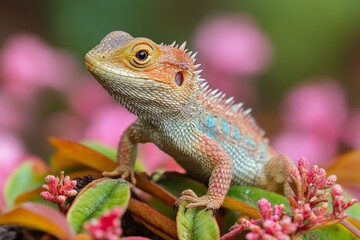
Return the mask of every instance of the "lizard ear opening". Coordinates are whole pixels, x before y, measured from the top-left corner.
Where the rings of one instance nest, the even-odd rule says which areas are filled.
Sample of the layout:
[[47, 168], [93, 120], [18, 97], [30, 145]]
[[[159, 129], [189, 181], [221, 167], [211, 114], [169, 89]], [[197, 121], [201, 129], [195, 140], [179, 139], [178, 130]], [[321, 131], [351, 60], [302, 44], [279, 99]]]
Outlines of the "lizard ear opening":
[[175, 83], [177, 86], [181, 86], [182, 85], [184, 80], [183, 73], [181, 72], [177, 72], [175, 76], [175, 80], [174, 78]]

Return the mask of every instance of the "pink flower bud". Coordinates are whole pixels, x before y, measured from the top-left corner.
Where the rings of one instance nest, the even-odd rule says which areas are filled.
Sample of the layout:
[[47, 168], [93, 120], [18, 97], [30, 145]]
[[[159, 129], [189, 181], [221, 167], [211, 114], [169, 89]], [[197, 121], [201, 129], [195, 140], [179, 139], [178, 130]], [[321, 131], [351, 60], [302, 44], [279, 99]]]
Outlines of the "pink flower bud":
[[60, 205], [64, 204], [66, 200], [66, 197], [62, 195], [61, 195], [57, 197], [56, 198], [56, 203]]
[[342, 195], [343, 191], [341, 186], [339, 184], [335, 184], [335, 186], [334, 184], [331, 190], [331, 195], [333, 196], [338, 195]]
[[303, 208], [303, 215], [304, 219], [305, 219], [309, 218], [312, 212], [312, 210], [309, 204], [305, 204]]
[[311, 223], [311, 225], [315, 225], [318, 221], [318, 218], [314, 212], [311, 212], [311, 214], [309, 218], [309, 223]]
[[271, 204], [267, 199], [263, 198], [258, 201], [258, 206], [261, 214], [264, 219], [269, 219], [272, 215], [272, 208]]
[[300, 174], [306, 174], [308, 171], [309, 163], [306, 158], [302, 157], [299, 161], [298, 163], [298, 167]]
[[326, 183], [326, 188], [332, 187], [335, 183], [336, 183], [337, 179], [336, 175], [331, 175], [327, 178]]
[[298, 224], [298, 225], [302, 225], [302, 224], [304, 220], [304, 216], [301, 214], [295, 214], [294, 217], [294, 222]]
[[293, 234], [297, 229], [298, 224], [297, 226], [297, 224], [292, 222], [290, 217], [288, 216], [284, 216], [280, 222], [280, 226], [281, 225], [283, 230], [281, 231], [284, 233], [288, 235]]
[[274, 216], [277, 218], [275, 219], [279, 219], [284, 209], [284, 204], [279, 204], [281, 205], [275, 205], [274, 208]]
[[78, 192], [74, 189], [72, 190], [70, 190], [66, 192], [66, 197], [71, 197], [76, 196]]
[[51, 193], [46, 191], [42, 191], [40, 194], [43, 199], [47, 201], [51, 201], [50, 202], [52, 201], [54, 197]]

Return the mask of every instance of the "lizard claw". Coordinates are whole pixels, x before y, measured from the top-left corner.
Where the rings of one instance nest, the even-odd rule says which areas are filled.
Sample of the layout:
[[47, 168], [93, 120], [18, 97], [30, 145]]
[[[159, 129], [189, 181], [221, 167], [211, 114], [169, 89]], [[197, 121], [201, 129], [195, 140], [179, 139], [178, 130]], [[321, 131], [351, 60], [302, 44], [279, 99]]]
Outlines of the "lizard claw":
[[136, 183], [135, 175], [134, 170], [132, 167], [125, 165], [118, 165], [113, 171], [109, 172], [104, 172], [101, 174], [105, 177], [109, 177], [114, 178], [119, 177], [126, 180], [130, 181], [131, 183], [135, 185]]
[[213, 212], [219, 208], [221, 207], [221, 202], [211, 198], [209, 195], [204, 195], [200, 197], [197, 196], [192, 190], [188, 189], [189, 190], [184, 190], [180, 195], [180, 196], [176, 201], [174, 205], [178, 207], [183, 201], [187, 201], [191, 203], [186, 205], [186, 208], [200, 207], [205, 207], [207, 211], [208, 210], [212, 210]]

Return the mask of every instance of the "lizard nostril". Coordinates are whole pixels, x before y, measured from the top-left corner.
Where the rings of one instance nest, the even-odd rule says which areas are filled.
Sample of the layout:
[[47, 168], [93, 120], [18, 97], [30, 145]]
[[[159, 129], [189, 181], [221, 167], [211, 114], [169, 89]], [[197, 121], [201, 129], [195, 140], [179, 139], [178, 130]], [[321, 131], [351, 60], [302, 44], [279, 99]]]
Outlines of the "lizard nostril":
[[108, 57], [104, 54], [100, 54], [99, 57], [101, 60], [106, 60], [107, 58]]
[[181, 86], [183, 83], [183, 73], [181, 72], [177, 72], [175, 76], [175, 80], [174, 78], [175, 83], [177, 86]]

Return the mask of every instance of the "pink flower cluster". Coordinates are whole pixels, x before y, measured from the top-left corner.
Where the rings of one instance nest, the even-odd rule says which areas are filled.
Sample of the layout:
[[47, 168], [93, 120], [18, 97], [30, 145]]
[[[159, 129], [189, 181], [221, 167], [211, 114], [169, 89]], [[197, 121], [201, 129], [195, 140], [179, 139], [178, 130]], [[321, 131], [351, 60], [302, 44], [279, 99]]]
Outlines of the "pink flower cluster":
[[68, 209], [68, 207], [65, 202], [70, 197], [77, 196], [77, 191], [73, 188], [76, 186], [77, 182], [76, 180], [71, 180], [69, 176], [64, 176], [64, 171], [60, 171], [61, 176], [59, 180], [59, 178], [52, 175], [49, 175], [45, 177], [45, 184], [42, 186], [45, 191], [42, 191], [40, 194], [43, 199], [58, 205], [59, 208], [61, 212], [66, 213]]
[[[288, 196], [289, 200], [294, 216], [294, 222], [298, 224], [298, 233], [306, 232], [316, 227], [333, 222], [337, 222], [347, 217], [347, 214], [343, 212], [358, 201], [357, 199], [352, 199], [348, 202], [344, 196], [342, 196], [342, 189], [340, 185], [336, 184], [336, 175], [331, 175], [326, 178], [326, 171], [316, 165], [313, 166], [311, 170], [308, 170], [309, 164], [305, 158], [301, 158], [298, 163], [298, 169], [293, 169], [290, 173], [290, 178], [289, 183], [295, 195], [293, 196]], [[324, 191], [331, 188], [330, 194], [332, 199], [333, 211], [332, 213], [328, 212], [328, 192]]]
[[340, 218], [342, 219], [347, 217], [348, 216], [344, 211], [350, 207], [358, 201], [357, 199], [352, 199], [349, 201], [348, 202], [344, 196], [342, 196], [343, 191], [340, 185], [337, 184], [333, 186], [330, 193], [331, 195], [333, 207], [333, 213], [332, 213], [336, 218]]
[[[348, 216], [344, 211], [359, 201], [356, 199], [352, 199], [348, 202], [342, 194], [342, 189], [340, 185], [336, 184], [336, 176], [332, 175], [327, 178], [325, 170], [315, 165], [311, 170], [308, 170], [309, 164], [305, 157], [299, 160], [297, 169], [292, 169], [289, 179], [289, 184], [295, 195], [288, 197], [292, 211], [292, 218], [283, 212], [285, 205], [275, 205], [274, 208], [268, 200], [263, 198], [258, 201], [258, 205], [262, 218], [258, 220], [251, 220], [243, 219], [232, 227], [230, 232], [221, 238], [223, 240], [228, 239], [240, 233], [245, 230], [251, 231], [246, 234], [246, 239], [250, 240], [267, 239], [291, 239], [291, 237], [300, 235], [320, 227], [337, 223]], [[333, 209], [332, 213], [328, 211], [328, 194], [325, 190], [331, 188], [330, 192], [332, 201]]]
[[261, 220], [254, 220], [242, 219], [231, 228], [229, 233], [225, 235], [221, 238], [222, 240], [229, 239], [245, 230], [250, 230], [250, 232], [246, 234], [246, 239], [250, 240], [269, 239], [290, 240], [289, 236], [295, 233], [297, 229], [297, 224], [293, 222], [291, 218], [283, 213], [284, 208], [283, 204], [272, 206], [270, 202], [264, 198], [258, 201], [258, 205], [262, 218]]
[[84, 227], [92, 237], [96, 240], [118, 240], [120, 239], [119, 235], [122, 233], [120, 217], [124, 214], [124, 209], [123, 209], [119, 207], [115, 207], [108, 212], [104, 214], [98, 219], [93, 219], [88, 222], [84, 223]]

